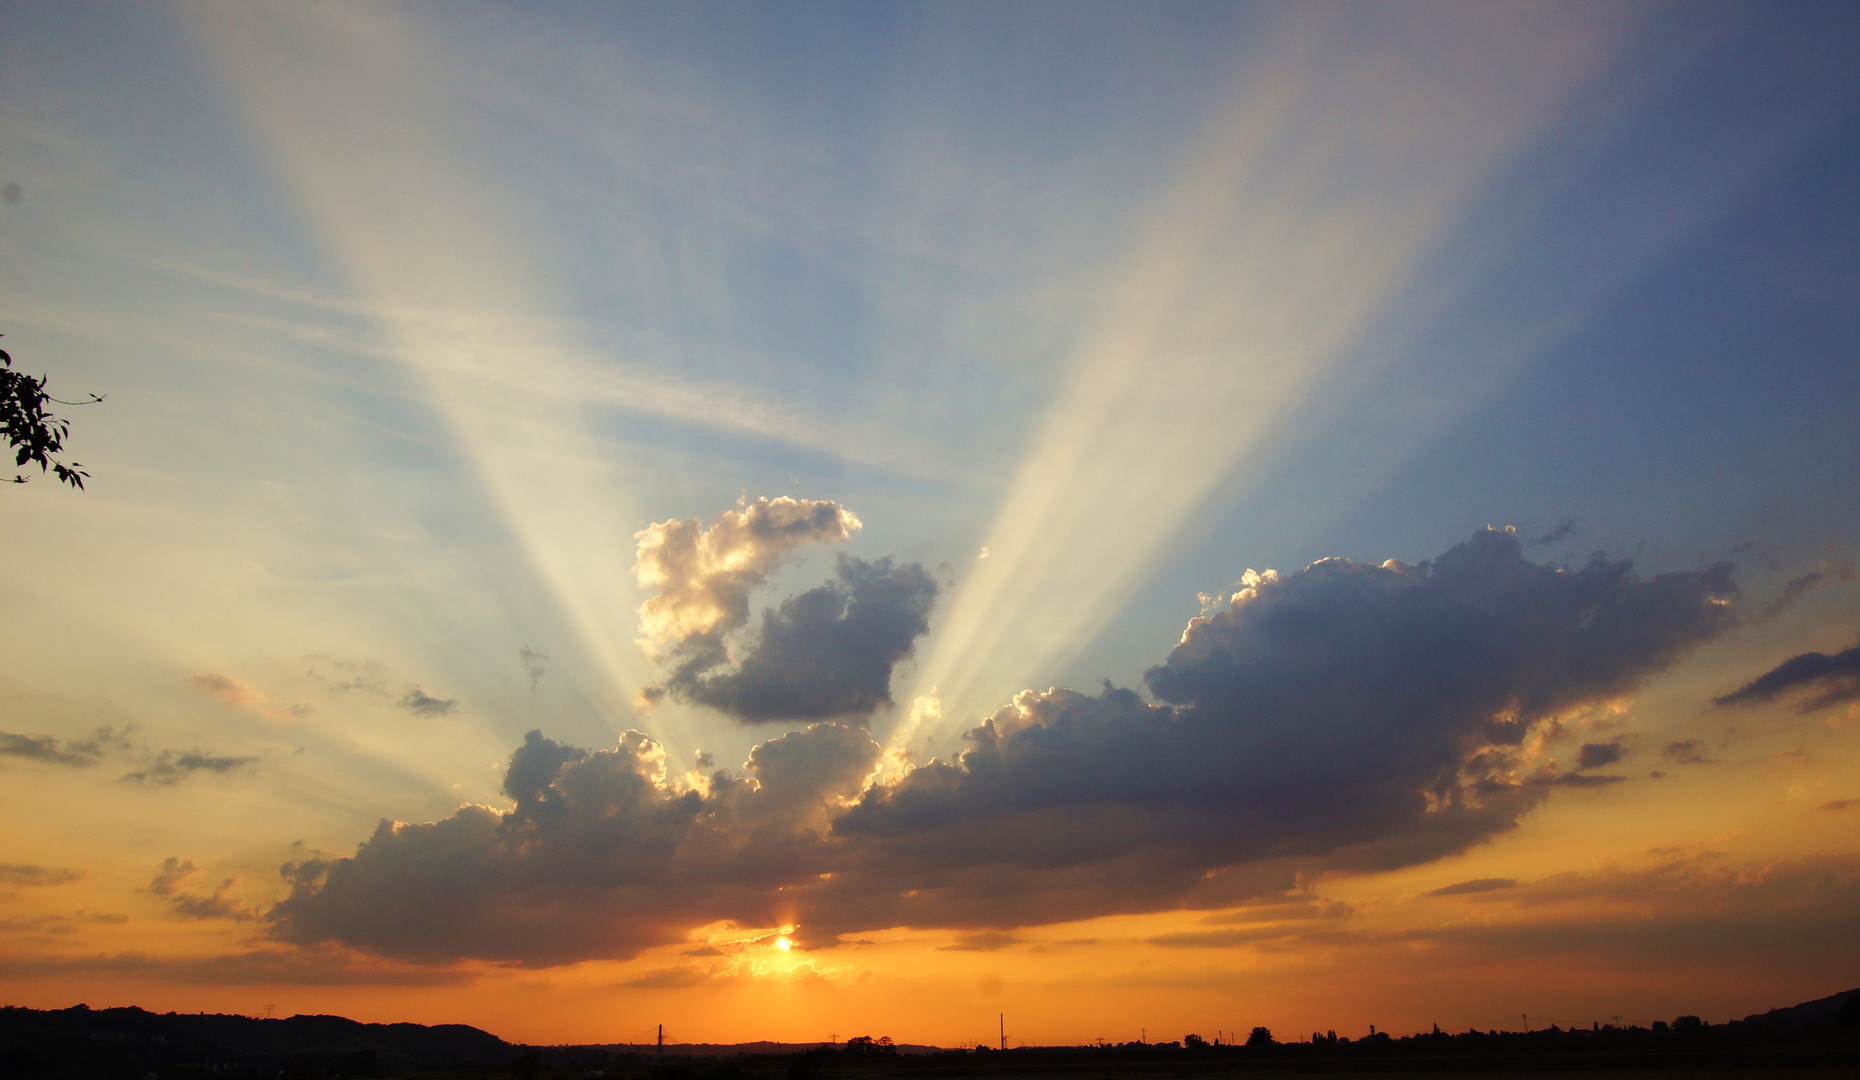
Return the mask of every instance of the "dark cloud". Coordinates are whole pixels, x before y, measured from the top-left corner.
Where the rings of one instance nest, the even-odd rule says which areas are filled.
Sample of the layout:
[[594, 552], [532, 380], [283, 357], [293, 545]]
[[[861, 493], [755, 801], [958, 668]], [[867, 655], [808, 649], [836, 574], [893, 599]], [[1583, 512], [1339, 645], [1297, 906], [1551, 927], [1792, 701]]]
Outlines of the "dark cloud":
[[639, 533], [636, 569], [641, 585], [659, 590], [638, 609], [647, 654], [671, 669], [664, 685], [644, 688], [639, 707], [649, 707], [666, 696], [719, 709], [743, 721], [816, 720], [867, 714], [888, 703], [891, 667], [910, 654], [915, 639], [925, 632], [938, 585], [916, 564], [896, 566], [888, 559], [839, 558], [837, 578], [766, 610], [753, 642], [737, 640], [750, 623], [750, 595], [803, 546], [841, 542], [862, 526], [855, 515], [835, 502], [784, 498], [744, 500], [704, 528], [696, 518], [655, 523]]
[[1426, 895], [1432, 897], [1467, 895], [1486, 893], [1514, 888], [1518, 883], [1516, 879], [1502, 878], [1483, 878], [1460, 882], [1430, 891]]
[[1567, 538], [1575, 533], [1580, 522], [1580, 518], [1570, 517], [1560, 522], [1546, 533], [1532, 541], [1537, 545], [1545, 545], [1552, 544]]
[[629, 956], [646, 947], [680, 941], [693, 925], [729, 919], [760, 927], [793, 922], [793, 903], [780, 889], [804, 884], [831, 870], [830, 816], [843, 801], [857, 794], [880, 752], [863, 729], [818, 723], [761, 744], [752, 751], [743, 777], [717, 772], [704, 789], [685, 789], [666, 777], [663, 749], [642, 734], [629, 731], [615, 749], [594, 752], [563, 746], [532, 731], [510, 760], [504, 790], [517, 804], [508, 812], [468, 805], [440, 823], [383, 823], [353, 858], [286, 864], [283, 873], [293, 892], [269, 913], [279, 937], [298, 943], [339, 941], [395, 955], [432, 959], [478, 956], [529, 963], [563, 962], [595, 956]]
[[322, 986], [378, 985], [426, 986], [467, 984], [475, 978], [471, 972], [452, 968], [399, 964], [340, 948], [310, 949], [271, 946], [239, 953], [206, 957], [166, 956], [137, 951], [79, 956], [0, 957], [0, 978], [12, 980], [71, 974], [94, 975], [193, 985], [267, 985]]
[[758, 636], [735, 670], [713, 675], [704, 674], [723, 657], [709, 652], [680, 665], [665, 686], [679, 700], [710, 706], [749, 722], [864, 715], [891, 703], [889, 688], [892, 667], [911, 653], [916, 638], [925, 633], [939, 586], [918, 564], [894, 566], [889, 558], [868, 562], [842, 555], [838, 559], [837, 580], [802, 593], [765, 612]]
[[525, 645], [519, 649], [519, 658], [527, 676], [532, 694], [536, 693], [539, 683], [547, 672], [546, 662], [550, 660], [550, 657]]
[[0, 756], [17, 757], [45, 764], [81, 768], [95, 765], [108, 750], [128, 748], [127, 730], [120, 731], [111, 727], [102, 727], [87, 739], [62, 742], [50, 735], [25, 735], [0, 732]]
[[1838, 812], [1860, 804], [1860, 799], [1842, 799], [1829, 801], [1818, 805], [1815, 809], [1819, 811]]
[[0, 933], [25, 935], [47, 942], [79, 933], [85, 926], [125, 924], [131, 920], [126, 914], [98, 912], [83, 910], [71, 915], [51, 914], [29, 917], [11, 917], [0, 920]]
[[23, 887], [37, 887], [61, 885], [79, 880], [86, 875], [82, 869], [70, 868], [56, 869], [33, 865], [0, 864], [0, 886]]
[[1552, 777], [1536, 778], [1529, 782], [1551, 785], [1581, 788], [1598, 787], [1623, 782], [1627, 778], [1616, 775], [1595, 775], [1571, 772]]
[[[1622, 695], [1734, 624], [1726, 566], [1640, 578], [1628, 564], [1596, 560], [1577, 571], [1528, 563], [1513, 533], [1490, 529], [1420, 566], [1325, 560], [1287, 578], [1255, 574], [1223, 610], [1194, 619], [1167, 660], [1146, 675], [1157, 705], [1126, 689], [1027, 691], [968, 733], [969, 746], [955, 762], [933, 762], [889, 781], [868, 783], [881, 749], [857, 726], [821, 722], [756, 746], [741, 776], [720, 770], [698, 785], [665, 775], [663, 750], [643, 735], [628, 732], [617, 748], [592, 753], [531, 734], [513, 756], [505, 783], [513, 810], [468, 806], [439, 823], [383, 823], [353, 857], [286, 865], [291, 892], [268, 916], [281, 939], [304, 943], [337, 941], [407, 958], [478, 957], [538, 964], [620, 955], [684, 940], [691, 927], [727, 920], [746, 927], [792, 926], [810, 948], [864, 929], [911, 925], [980, 933], [1109, 914], [1186, 907], [1208, 910], [1295, 894], [1302, 874], [1379, 870], [1427, 862], [1507, 830], [1560, 786], [1591, 786], [1621, 779], [1556, 772], [1537, 739], [1574, 713]], [[1249, 936], [1257, 926], [1210, 933]]]
[[1013, 934], [997, 931], [982, 931], [958, 936], [952, 944], [938, 947], [936, 951], [959, 951], [978, 952], [995, 951], [1021, 942], [1022, 939]]
[[1744, 705], [1769, 702], [1781, 696], [1808, 689], [1817, 690], [1798, 705], [1798, 711], [1806, 713], [1833, 705], [1860, 699], [1860, 645], [1833, 655], [1811, 652], [1792, 657], [1768, 672], [1730, 693], [1715, 699], [1719, 706]]
[[1580, 748], [1578, 756], [1578, 768], [1586, 770], [1612, 764], [1620, 760], [1623, 752], [1617, 740], [1605, 743], [1595, 743], [1583, 744]]
[[1789, 580], [1777, 597], [1764, 607], [1757, 617], [1758, 621], [1766, 621], [1778, 617], [1816, 589], [1834, 584], [1844, 584], [1855, 579], [1855, 567], [1851, 560], [1843, 559], [1821, 560], [1819, 569], [1803, 573]]
[[125, 774], [121, 779], [130, 782], [161, 786], [173, 786], [193, 775], [203, 772], [222, 775], [254, 764], [260, 760], [255, 756], [240, 757], [219, 755], [197, 750], [184, 751], [162, 750], [150, 768]]
[[236, 883], [236, 878], [225, 878], [211, 893], [204, 895], [183, 891], [184, 884], [199, 874], [199, 869], [193, 861], [170, 857], [162, 863], [146, 888], [149, 893], [169, 901], [176, 912], [184, 917], [197, 920], [226, 919], [237, 921], [249, 921], [258, 917], [258, 912], [235, 903], [228, 895]]
[[1703, 741], [1695, 739], [1669, 742], [1662, 750], [1662, 757], [1669, 762], [1679, 765], [1686, 765], [1710, 763], [1714, 760], [1705, 756]]
[[401, 707], [419, 716], [449, 716], [457, 707], [459, 703], [454, 699], [439, 699], [426, 694], [416, 685], [396, 702]]

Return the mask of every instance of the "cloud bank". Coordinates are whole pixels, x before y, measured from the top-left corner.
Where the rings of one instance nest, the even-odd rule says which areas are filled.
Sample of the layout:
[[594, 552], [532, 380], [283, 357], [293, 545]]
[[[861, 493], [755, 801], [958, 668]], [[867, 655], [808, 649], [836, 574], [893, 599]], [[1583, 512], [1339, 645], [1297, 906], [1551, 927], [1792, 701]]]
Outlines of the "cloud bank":
[[[828, 944], [841, 934], [892, 926], [945, 927], [975, 934], [1112, 913], [1224, 905], [1283, 894], [1305, 870], [1376, 870], [1434, 860], [1507, 830], [1560, 785], [1602, 781], [1559, 768], [1545, 748], [1561, 717], [1625, 693], [1734, 624], [1727, 566], [1640, 578], [1627, 563], [1597, 560], [1576, 571], [1529, 563], [1509, 530], [1485, 530], [1428, 563], [1371, 565], [1330, 558], [1288, 577], [1252, 574], [1219, 611], [1193, 619], [1168, 658], [1145, 675], [1154, 704], [1128, 689], [1025, 691], [970, 732], [963, 755], [869, 784], [880, 749], [859, 726], [820, 722], [757, 745], [740, 774], [722, 770], [699, 780], [666, 776], [663, 749], [636, 731], [602, 752], [564, 746], [533, 732], [512, 756], [505, 787], [512, 810], [467, 806], [442, 822], [381, 825], [353, 857], [285, 865], [292, 893], [268, 914], [275, 934], [295, 943], [336, 942], [423, 961], [475, 957], [539, 964], [631, 955], [722, 919], [746, 926], [795, 926], [804, 945]], [[717, 618], [686, 621], [701, 636], [748, 608], [692, 599]], [[812, 509], [791, 535], [811, 535], [830, 514]], [[857, 574], [896, 576], [887, 564], [858, 564]], [[807, 617], [787, 604], [773, 618], [798, 624]], [[855, 600], [842, 563], [847, 617]], [[716, 597], [722, 587], [678, 595]]]

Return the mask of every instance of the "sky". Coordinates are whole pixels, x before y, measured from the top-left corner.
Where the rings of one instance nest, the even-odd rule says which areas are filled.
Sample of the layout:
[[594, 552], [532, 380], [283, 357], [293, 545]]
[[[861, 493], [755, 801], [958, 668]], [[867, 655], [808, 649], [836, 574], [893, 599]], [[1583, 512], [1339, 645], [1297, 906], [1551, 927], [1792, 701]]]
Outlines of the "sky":
[[1279, 1036], [1729, 1018], [1851, 989], [1860, 966], [1860, 362], [1860, 15], [1845, 4], [0, 4], [0, 346], [71, 405], [68, 456], [90, 474], [81, 492], [32, 471], [0, 499], [0, 996], [8, 1003], [473, 1023], [512, 1041], [598, 1043], [892, 1038], [913, 1043], [1032, 1045], [1272, 1030]]

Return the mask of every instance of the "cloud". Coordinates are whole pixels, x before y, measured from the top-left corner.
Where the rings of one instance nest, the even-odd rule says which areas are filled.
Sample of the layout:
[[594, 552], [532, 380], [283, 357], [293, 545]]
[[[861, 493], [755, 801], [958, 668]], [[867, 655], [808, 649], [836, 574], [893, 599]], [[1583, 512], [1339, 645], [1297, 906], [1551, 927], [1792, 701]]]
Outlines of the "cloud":
[[936, 951], [979, 951], [983, 952], [994, 951], [1019, 943], [1023, 940], [1013, 934], [997, 931], [982, 931], [958, 936], [952, 944], [937, 947]]
[[666, 776], [664, 749], [639, 732], [628, 732], [614, 749], [589, 752], [531, 733], [511, 757], [503, 791], [517, 804], [506, 813], [470, 804], [438, 823], [383, 822], [352, 858], [286, 864], [283, 873], [293, 892], [269, 913], [278, 937], [297, 943], [339, 941], [393, 955], [430, 960], [474, 956], [536, 964], [635, 954], [643, 948], [682, 940], [692, 926], [727, 920], [754, 926], [783, 925], [789, 903], [780, 891], [830, 871], [830, 830], [833, 811], [858, 792], [880, 752], [863, 729], [816, 723], [754, 747], [741, 777], [718, 771], [700, 791]]
[[659, 590], [638, 608], [643, 644], [653, 654], [685, 657], [723, 650], [723, 636], [746, 625], [750, 618], [748, 595], [802, 546], [841, 542], [863, 526], [855, 515], [831, 500], [800, 500], [784, 497], [739, 501], [737, 509], [723, 512], [705, 529], [696, 518], [653, 523], [637, 534], [636, 572], [640, 586]]
[[196, 673], [188, 676], [188, 680], [199, 692], [231, 705], [240, 706], [253, 706], [267, 704], [270, 698], [234, 677], [211, 673]]
[[1833, 655], [1810, 652], [1793, 657], [1734, 691], [1715, 699], [1719, 706], [1745, 705], [1770, 702], [1780, 696], [1815, 687], [1819, 692], [1810, 696], [1798, 706], [1798, 712], [1806, 713], [1837, 704], [1860, 699], [1860, 645]]
[[1757, 963], [1764, 971], [1804, 965], [1831, 967], [1830, 977], [1844, 978], [1860, 939], [1852, 913], [1860, 902], [1860, 852], [1786, 858], [1753, 868], [1715, 866], [1695, 857], [1633, 871], [1610, 866], [1597, 871], [1561, 873], [1508, 890], [1479, 922], [1404, 930], [1400, 941], [1429, 940], [1479, 953], [1518, 955], [1588, 954], [1607, 965], [1705, 965], [1716, 971], [1728, 964]]
[[911, 654], [916, 638], [925, 633], [939, 586], [917, 563], [894, 567], [890, 559], [867, 561], [841, 555], [837, 565], [837, 580], [792, 597], [765, 613], [758, 638], [734, 670], [706, 676], [693, 664], [682, 665], [666, 685], [679, 700], [710, 706], [749, 722], [789, 719], [816, 719], [867, 714], [891, 703], [890, 682], [893, 665]]
[[1620, 760], [1622, 752], [1618, 740], [1605, 743], [1595, 743], [1583, 744], [1580, 748], [1578, 756], [1578, 768], [1584, 770], [1612, 764]]
[[1815, 809], [1819, 811], [1832, 812], [1837, 812], [1860, 804], [1860, 799], [1842, 799], [1829, 801], [1818, 805]]
[[673, 967], [658, 970], [621, 983], [623, 987], [636, 988], [668, 989], [687, 988], [704, 984], [710, 980], [710, 976], [702, 971], [686, 967]]
[[639, 584], [660, 590], [639, 608], [642, 643], [651, 657], [672, 667], [664, 685], [643, 688], [638, 702], [648, 708], [665, 696], [718, 709], [743, 721], [812, 720], [867, 714], [890, 703], [890, 672], [926, 630], [939, 586], [918, 564], [895, 566], [889, 558], [870, 562], [841, 555], [835, 580], [788, 599], [765, 612], [755, 640], [732, 650], [731, 637], [750, 623], [749, 594], [803, 545], [839, 543], [862, 526], [856, 516], [835, 502], [781, 498], [740, 502], [703, 529], [695, 518], [656, 523], [637, 534]]
[[1679, 765], [1711, 763], [1715, 760], [1705, 756], [1703, 741], [1696, 739], [1669, 742], [1662, 750], [1662, 756], [1666, 761]]
[[1507, 830], [1560, 786], [1605, 785], [1621, 778], [1557, 773], [1542, 747], [1567, 715], [1619, 697], [1735, 623], [1726, 566], [1640, 578], [1628, 564], [1597, 559], [1578, 571], [1528, 563], [1511, 531], [1485, 530], [1428, 563], [1368, 565], [1328, 558], [1292, 576], [1257, 575], [1220, 610], [1192, 619], [1173, 652], [1145, 677], [1158, 705], [1126, 689], [1025, 691], [969, 732], [965, 753], [868, 784], [881, 749], [855, 725], [820, 722], [757, 745], [740, 775], [722, 769], [700, 780], [666, 776], [664, 749], [635, 731], [610, 750], [588, 752], [530, 733], [505, 774], [510, 811], [468, 805], [438, 823], [383, 823], [352, 857], [286, 865], [291, 894], [268, 914], [275, 934], [288, 942], [337, 942], [421, 960], [472, 957], [536, 964], [628, 955], [685, 940], [692, 927], [726, 921], [745, 927], [792, 926], [804, 947], [832, 944], [841, 934], [902, 925], [985, 933], [1122, 912], [1221, 907], [1294, 894], [1301, 874], [1379, 870], [1428, 862]]
[[220, 956], [164, 956], [138, 951], [68, 957], [0, 956], [0, 978], [12, 980], [72, 974], [103, 975], [119, 979], [136, 979], [194, 985], [282, 985], [305, 986], [391, 985], [415, 986], [456, 985], [472, 982], [476, 975], [471, 971], [452, 968], [397, 964], [341, 948], [312, 949], [272, 946]]
[[183, 752], [171, 750], [162, 750], [153, 764], [148, 769], [124, 774], [122, 781], [161, 786], [173, 786], [198, 773], [204, 772], [222, 775], [256, 763], [260, 759], [254, 755], [241, 757], [218, 755], [196, 749]]
[[183, 884], [199, 874], [199, 869], [193, 861], [170, 857], [162, 863], [146, 888], [149, 893], [170, 901], [176, 912], [187, 918], [200, 920], [217, 919], [248, 921], [256, 918], [258, 913], [235, 903], [227, 895], [236, 883], [236, 878], [225, 878], [210, 894], [200, 895], [182, 891]]
[[1580, 518], [1570, 517], [1560, 522], [1546, 533], [1532, 541], [1534, 545], [1548, 545], [1567, 538], [1575, 533], [1580, 522]]
[[0, 886], [23, 887], [41, 887], [65, 884], [79, 880], [85, 876], [84, 870], [73, 868], [54, 869], [35, 865], [0, 864]]
[[519, 657], [529, 683], [532, 694], [536, 693], [540, 681], [547, 672], [546, 663], [550, 657], [526, 645], [519, 649]]
[[417, 715], [424, 716], [446, 716], [451, 714], [459, 704], [456, 699], [440, 699], [428, 695], [415, 685], [396, 703], [401, 707]]
[[97, 763], [107, 750], [127, 748], [130, 744], [126, 737], [128, 732], [105, 726], [99, 729], [88, 739], [63, 742], [49, 735], [26, 735], [0, 732], [0, 756], [18, 757], [41, 763], [77, 768], [88, 767]]
[[1818, 588], [1854, 580], [1856, 568], [1850, 559], [1830, 559], [1821, 561], [1819, 569], [1803, 573], [1789, 580], [1781, 591], [1757, 616], [1757, 621], [1766, 621], [1776, 618], [1796, 605], [1799, 601]]
[[1486, 893], [1514, 888], [1518, 883], [1516, 879], [1502, 878], [1484, 878], [1464, 881], [1433, 890], [1424, 895], [1432, 897], [1467, 895]]

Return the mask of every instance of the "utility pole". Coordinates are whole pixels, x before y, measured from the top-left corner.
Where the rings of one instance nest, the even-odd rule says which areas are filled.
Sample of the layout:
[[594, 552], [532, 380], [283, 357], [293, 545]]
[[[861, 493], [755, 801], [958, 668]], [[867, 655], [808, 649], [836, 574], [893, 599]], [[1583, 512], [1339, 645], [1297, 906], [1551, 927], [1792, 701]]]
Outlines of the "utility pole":
[[998, 1016], [1000, 1047], [1001, 1050], [1005, 1050], [1005, 1038], [1004, 1013], [999, 1013]]
[[663, 1032], [663, 1023], [658, 1025], [656, 1060], [657, 1064], [662, 1064], [663, 1056], [664, 1037]]

